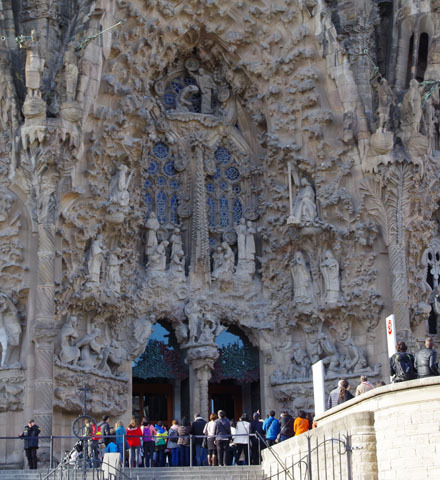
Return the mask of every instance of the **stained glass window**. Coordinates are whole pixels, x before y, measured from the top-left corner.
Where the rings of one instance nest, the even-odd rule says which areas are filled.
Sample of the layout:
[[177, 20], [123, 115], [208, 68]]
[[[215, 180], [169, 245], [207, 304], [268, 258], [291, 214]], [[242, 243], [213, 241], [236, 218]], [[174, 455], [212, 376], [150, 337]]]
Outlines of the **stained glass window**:
[[223, 197], [220, 198], [219, 202], [220, 222], [220, 226], [225, 227], [229, 226], [229, 218], [230, 214], [229, 209], [229, 202], [227, 198], [223, 196]]
[[168, 145], [163, 142], [158, 142], [152, 146], [151, 151], [146, 155], [147, 169], [147, 177], [144, 183], [145, 189], [146, 216], [148, 216], [151, 211], [155, 211], [159, 222], [162, 224], [169, 222], [175, 225], [180, 223], [177, 212], [178, 204], [178, 195], [177, 191], [181, 185], [178, 179], [178, 173], [174, 167], [174, 159]]
[[218, 229], [230, 229], [233, 224], [238, 224], [243, 215], [243, 205], [240, 196], [242, 191], [240, 183], [240, 174], [236, 160], [228, 149], [223, 146], [219, 146], [214, 153], [214, 157], [216, 164], [216, 173], [212, 176], [208, 175], [206, 185], [208, 212], [208, 219], [209, 227], [218, 232]]

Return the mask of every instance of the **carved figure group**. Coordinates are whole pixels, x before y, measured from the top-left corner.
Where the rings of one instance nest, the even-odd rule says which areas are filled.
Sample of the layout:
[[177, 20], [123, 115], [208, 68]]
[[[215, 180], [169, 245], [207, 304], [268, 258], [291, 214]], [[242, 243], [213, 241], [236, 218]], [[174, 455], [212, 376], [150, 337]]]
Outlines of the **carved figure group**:
[[13, 302], [8, 296], [1, 292], [0, 293], [0, 331], [1, 359], [0, 367], [20, 367], [18, 349], [20, 342], [22, 330], [19, 319], [17, 310]]
[[231, 248], [227, 242], [222, 242], [221, 246], [217, 248], [214, 259], [214, 267], [212, 272], [211, 277], [215, 280], [219, 278], [223, 275], [230, 275], [234, 272], [235, 262], [235, 257], [234, 253]]

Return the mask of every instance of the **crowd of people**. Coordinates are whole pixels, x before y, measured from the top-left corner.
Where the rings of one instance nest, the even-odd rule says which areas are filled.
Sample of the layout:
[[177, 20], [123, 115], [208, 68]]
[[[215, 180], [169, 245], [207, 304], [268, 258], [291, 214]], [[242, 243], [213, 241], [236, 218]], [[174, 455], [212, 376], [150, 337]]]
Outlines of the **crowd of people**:
[[[401, 341], [396, 343], [396, 353], [390, 357], [390, 370], [392, 382], [395, 383], [421, 378], [440, 375], [440, 368], [438, 362], [437, 353], [434, 349], [433, 339], [427, 336], [424, 346], [414, 355], [407, 352], [408, 348], [405, 342]], [[345, 379], [340, 379], [336, 388], [330, 392], [327, 402], [328, 409], [334, 407], [354, 397], [350, 390], [349, 382]], [[356, 397], [371, 390], [375, 387], [368, 381], [367, 375], [361, 375], [360, 379], [360, 383], [356, 388], [355, 393]], [[374, 386], [379, 387], [385, 385], [384, 381], [380, 381]]]
[[106, 452], [112, 453], [119, 452], [121, 461], [132, 468], [147, 467], [209, 466], [260, 464], [261, 460], [261, 451], [266, 447], [303, 433], [311, 428], [312, 423], [305, 411], [300, 411], [296, 420], [287, 411], [283, 411], [278, 420], [275, 411], [271, 411], [263, 422], [259, 412], [254, 413], [251, 420], [244, 412], [238, 421], [228, 419], [225, 411], [219, 410], [217, 414], [213, 412], [207, 420], [196, 414], [192, 424], [187, 417], [183, 417], [180, 423], [174, 418], [169, 428], [160, 421], [153, 424], [145, 416], [139, 424], [134, 417], [125, 429], [121, 421], [116, 422], [114, 429], [110, 427], [108, 416], [104, 416], [95, 432], [89, 432], [89, 456], [98, 463]]

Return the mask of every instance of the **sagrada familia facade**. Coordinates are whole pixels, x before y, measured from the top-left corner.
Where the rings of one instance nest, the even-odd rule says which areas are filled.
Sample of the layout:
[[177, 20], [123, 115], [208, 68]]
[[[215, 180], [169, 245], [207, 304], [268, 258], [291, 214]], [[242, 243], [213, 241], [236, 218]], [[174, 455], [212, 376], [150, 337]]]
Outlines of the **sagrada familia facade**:
[[[15, 435], [29, 418], [34, 418], [45, 435], [70, 435], [71, 422], [82, 410], [81, 386], [88, 385], [90, 415], [128, 419], [134, 408], [133, 362], [142, 355], [157, 324], [166, 325], [180, 351], [187, 379], [173, 380], [174, 414], [210, 413], [213, 369], [220, 354], [216, 338], [226, 331], [238, 331], [258, 354], [258, 379], [242, 401], [243, 408], [313, 410], [311, 364], [323, 359], [328, 390], [342, 376], [355, 383], [363, 372], [374, 381], [388, 377], [384, 318], [394, 312], [399, 336], [416, 350], [426, 334], [437, 335], [440, 241], [439, 224], [440, 0], [0, 0], [0, 345], [0, 423], [3, 434]], [[17, 463], [23, 451], [20, 442], [1, 442], [0, 463]], [[49, 443], [42, 441], [41, 457]]]

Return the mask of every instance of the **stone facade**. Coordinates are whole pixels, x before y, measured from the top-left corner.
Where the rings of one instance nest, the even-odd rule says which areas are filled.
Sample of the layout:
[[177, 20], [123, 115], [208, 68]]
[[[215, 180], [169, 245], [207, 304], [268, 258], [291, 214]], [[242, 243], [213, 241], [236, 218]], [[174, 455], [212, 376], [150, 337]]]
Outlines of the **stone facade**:
[[[69, 421], [81, 410], [78, 389], [86, 380], [91, 390], [94, 415], [131, 416], [131, 363], [143, 352], [156, 322], [169, 322], [189, 366], [190, 413], [208, 414], [209, 383], [218, 352], [216, 338], [228, 328], [237, 327], [259, 352], [261, 410], [284, 407], [313, 410], [310, 364], [324, 359], [329, 389], [340, 375], [354, 379], [363, 373], [375, 379], [387, 376], [386, 348], [381, 319], [394, 312], [400, 336], [416, 349], [428, 330], [437, 333], [439, 260], [438, 108], [440, 4], [436, 1], [310, 0], [244, 2], [228, 1], [62, 0], [0, 1], [1, 134], [0, 143], [0, 307], [1, 379], [0, 423], [3, 432], [19, 432], [26, 417], [34, 417], [45, 435], [70, 433]], [[44, 441], [41, 456], [49, 451]]]

